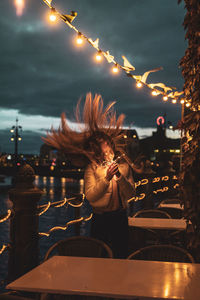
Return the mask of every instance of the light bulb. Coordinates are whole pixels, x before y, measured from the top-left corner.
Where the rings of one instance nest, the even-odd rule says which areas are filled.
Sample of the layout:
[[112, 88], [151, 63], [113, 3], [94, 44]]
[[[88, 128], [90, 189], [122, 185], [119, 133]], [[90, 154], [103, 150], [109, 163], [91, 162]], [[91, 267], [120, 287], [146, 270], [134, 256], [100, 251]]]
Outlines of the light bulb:
[[190, 107], [191, 104], [188, 102], [186, 103], [186, 107]]
[[95, 56], [96, 61], [99, 62], [102, 60], [102, 56], [101, 51], [100, 52], [99, 50]]
[[49, 20], [52, 22], [55, 22], [57, 18], [55, 12], [56, 12], [54, 8], [51, 8], [51, 12], [49, 16]]
[[112, 69], [113, 74], [114, 73], [118, 73], [119, 71], [119, 70], [116, 64]]
[[186, 103], [185, 102], [184, 99], [181, 99], [180, 102], [182, 104]]
[[168, 99], [169, 98], [165, 95], [164, 97], [163, 95], [163, 101], [167, 101]]
[[152, 93], [153, 96], [157, 96], [157, 94], [156, 90], [153, 90]]
[[178, 102], [177, 101], [176, 99], [172, 99], [172, 103], [174, 104]]
[[142, 81], [137, 81], [136, 84], [137, 87], [140, 88], [144, 85], [140, 82]]
[[79, 32], [77, 37], [76, 42], [78, 45], [82, 45], [83, 43], [83, 38], [81, 33]]

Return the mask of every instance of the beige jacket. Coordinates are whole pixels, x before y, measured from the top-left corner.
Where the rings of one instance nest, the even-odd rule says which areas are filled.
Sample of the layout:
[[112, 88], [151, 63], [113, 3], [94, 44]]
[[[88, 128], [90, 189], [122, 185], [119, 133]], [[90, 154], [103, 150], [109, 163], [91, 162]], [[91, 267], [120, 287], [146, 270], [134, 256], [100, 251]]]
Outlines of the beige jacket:
[[[108, 181], [105, 177], [107, 168], [106, 167], [93, 164], [89, 164], [86, 169], [84, 174], [85, 192], [86, 199], [87, 199], [93, 208], [93, 212], [100, 213], [110, 211], [109, 207], [111, 206], [110, 204], [112, 192], [112, 181]], [[117, 181], [118, 186], [120, 195], [122, 202], [123, 207], [126, 208], [127, 206], [127, 200], [135, 195], [135, 187], [130, 167], [127, 163], [122, 163], [124, 164], [119, 164], [119, 169], [121, 176]]]

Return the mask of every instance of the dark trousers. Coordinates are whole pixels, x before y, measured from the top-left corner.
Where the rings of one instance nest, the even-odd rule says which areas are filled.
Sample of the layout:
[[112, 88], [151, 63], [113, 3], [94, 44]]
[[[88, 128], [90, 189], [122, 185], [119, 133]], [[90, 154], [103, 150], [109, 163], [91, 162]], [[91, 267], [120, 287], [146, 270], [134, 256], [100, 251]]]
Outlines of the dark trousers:
[[128, 219], [126, 210], [119, 210], [111, 212], [107, 212], [100, 214], [98, 214], [94, 213], [92, 220], [91, 232], [91, 236], [97, 239], [99, 239], [103, 241], [109, 246], [110, 246], [113, 252], [115, 258], [126, 258], [128, 254]]

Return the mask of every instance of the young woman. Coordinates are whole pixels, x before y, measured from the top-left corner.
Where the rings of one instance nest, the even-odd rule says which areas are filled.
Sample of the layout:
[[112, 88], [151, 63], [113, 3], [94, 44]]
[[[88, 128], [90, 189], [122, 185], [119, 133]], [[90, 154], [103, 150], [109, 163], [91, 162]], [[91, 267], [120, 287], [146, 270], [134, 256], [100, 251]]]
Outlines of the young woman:
[[76, 118], [78, 123], [84, 123], [84, 129], [82, 125], [81, 132], [76, 132], [70, 129], [67, 123], [65, 115], [62, 113], [61, 125], [57, 132], [52, 129], [51, 133], [48, 133], [45, 142], [54, 147], [66, 153], [74, 153], [79, 154], [84, 157], [87, 165], [85, 171], [84, 180], [86, 197], [93, 209], [94, 213], [92, 219], [91, 236], [104, 241], [111, 247], [116, 258], [124, 258], [127, 256], [128, 244], [128, 228], [127, 205], [127, 200], [133, 197], [135, 192], [131, 169], [124, 159], [126, 157], [124, 151], [125, 144], [121, 142], [121, 129], [125, 115], [121, 115], [116, 120], [116, 114], [112, 109], [114, 102], [103, 110], [103, 101], [100, 95], [95, 95], [94, 100], [91, 94], [87, 94], [84, 106], [82, 120], [80, 117], [80, 102], [78, 103], [76, 111]]

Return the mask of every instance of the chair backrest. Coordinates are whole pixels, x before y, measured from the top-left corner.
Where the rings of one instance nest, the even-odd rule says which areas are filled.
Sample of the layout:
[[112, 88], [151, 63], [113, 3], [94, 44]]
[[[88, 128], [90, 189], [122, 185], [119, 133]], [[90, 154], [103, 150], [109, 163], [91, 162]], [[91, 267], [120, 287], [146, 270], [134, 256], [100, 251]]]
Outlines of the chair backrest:
[[76, 236], [68, 238], [59, 241], [50, 247], [46, 254], [43, 260], [47, 260], [50, 256], [56, 255], [65, 256], [71, 256], [90, 257], [96, 257], [111, 258], [113, 257], [113, 253], [111, 249], [107, 244], [102, 241], [95, 239], [91, 237], [81, 236]]
[[139, 227], [133, 226], [129, 226], [129, 253], [131, 253], [136, 250], [146, 246], [152, 245], [159, 244], [160, 238], [159, 240], [159, 236], [156, 231], [152, 230], [153, 229]]
[[185, 249], [172, 245], [166, 245], [162, 244], [164, 245], [154, 245], [145, 247], [138, 250], [134, 252], [128, 256], [128, 259], [142, 260], [159, 261], [174, 262], [178, 262], [195, 263], [194, 259], [191, 254], [186, 251]]
[[170, 218], [179, 219], [183, 218], [183, 210], [179, 208], [171, 207], [159, 207], [158, 210], [162, 211], [163, 213], [163, 211], [167, 213], [172, 217]]
[[160, 204], [180, 204], [180, 202], [181, 204], [180, 199], [176, 198], [167, 198], [169, 199], [165, 199], [160, 202]]
[[171, 218], [171, 216], [166, 212], [156, 209], [147, 210], [143, 209], [144, 210], [141, 210], [137, 212], [133, 215], [133, 217], [150, 218]]

